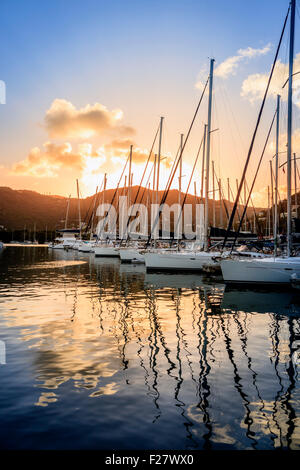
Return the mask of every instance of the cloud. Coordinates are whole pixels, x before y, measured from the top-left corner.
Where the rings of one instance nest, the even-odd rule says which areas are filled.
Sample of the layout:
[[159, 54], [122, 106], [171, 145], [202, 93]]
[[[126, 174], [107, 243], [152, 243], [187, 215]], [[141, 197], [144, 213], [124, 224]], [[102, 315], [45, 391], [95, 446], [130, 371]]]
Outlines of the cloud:
[[[95, 149], [91, 143], [84, 143], [78, 144], [75, 150], [70, 143], [66, 142], [61, 144], [57, 144], [50, 142], [46, 142], [42, 148], [36, 147], [31, 149], [27, 157], [23, 160], [13, 165], [10, 170], [10, 174], [16, 176], [28, 176], [38, 178], [45, 178], [66, 177], [66, 170], [72, 171], [75, 179], [77, 176], [89, 192], [93, 191], [102, 182], [104, 171], [109, 175], [108, 187], [116, 187], [129, 152], [130, 145], [133, 145], [133, 153], [132, 170], [136, 185], [143, 172], [144, 166], [149, 154], [149, 150], [138, 147], [132, 139], [115, 139], [99, 148]], [[166, 154], [166, 158], [162, 162], [162, 169], [168, 170], [171, 163], [171, 156]], [[148, 175], [151, 169], [151, 164], [148, 169]], [[152, 156], [152, 163], [155, 157]]]
[[119, 122], [123, 119], [123, 110], [117, 109], [110, 111], [103, 105], [99, 103], [89, 104], [79, 110], [70, 102], [64, 99], [55, 99], [46, 113], [45, 118], [45, 126], [48, 132], [50, 138], [89, 138], [95, 135], [101, 135], [110, 132], [116, 133], [119, 135], [131, 135], [135, 133], [132, 127], [123, 125]]
[[43, 177], [56, 177], [61, 168], [70, 169], [81, 173], [86, 167], [89, 160], [96, 158], [98, 165], [104, 163], [106, 157], [99, 151], [97, 152], [93, 151], [91, 144], [83, 144], [78, 146], [78, 151], [74, 152], [70, 143], [56, 144], [50, 142], [46, 142], [41, 150], [39, 147], [34, 147], [29, 153], [26, 159], [13, 165], [11, 173], [18, 175], [31, 176], [40, 178]]
[[[241, 96], [245, 97], [251, 102], [262, 99], [264, 94], [269, 76], [269, 73], [261, 74], [257, 73], [248, 76], [243, 82], [241, 92]], [[288, 65], [278, 60], [274, 72], [270, 86], [269, 95], [276, 97], [277, 93], [281, 95], [282, 100], [286, 101], [287, 97], [288, 86], [286, 85], [284, 89], [282, 87], [289, 76]], [[293, 80], [293, 87], [294, 93], [293, 100], [296, 105], [300, 107], [300, 83], [299, 76], [296, 75]], [[294, 63], [294, 71], [296, 72], [300, 71], [300, 52], [295, 56]]]
[[225, 79], [232, 75], [236, 73], [239, 63], [244, 60], [249, 59], [255, 58], [255, 57], [267, 54], [271, 48], [271, 44], [267, 44], [266, 46], [260, 49], [255, 49], [251, 47], [247, 47], [246, 49], [240, 49], [237, 51], [237, 55], [229, 57], [217, 66], [215, 70], [215, 75]]
[[[225, 79], [232, 75], [235, 75], [238, 68], [240, 62], [244, 61], [263, 55], [267, 54], [271, 48], [271, 44], [268, 44], [262, 48], [257, 48], [257, 49], [250, 47], [250, 46], [244, 49], [239, 49], [236, 55], [229, 57], [219, 64], [215, 69], [214, 75], [219, 77]], [[204, 66], [198, 75], [198, 79], [195, 85], [195, 87], [202, 90], [203, 88], [209, 72], [207, 66]]]
[[[129, 139], [117, 139], [104, 146], [106, 152], [109, 151], [115, 157], [122, 157], [126, 158], [129, 154], [130, 149], [130, 145], [133, 145], [132, 160], [136, 163], [145, 163], [148, 158], [149, 154], [149, 150], [138, 147], [133, 140]], [[172, 157], [169, 153], [165, 153], [162, 157], [162, 164], [166, 166], [166, 167], [170, 167], [172, 163]], [[152, 163], [154, 159], [154, 151], [151, 158]]]

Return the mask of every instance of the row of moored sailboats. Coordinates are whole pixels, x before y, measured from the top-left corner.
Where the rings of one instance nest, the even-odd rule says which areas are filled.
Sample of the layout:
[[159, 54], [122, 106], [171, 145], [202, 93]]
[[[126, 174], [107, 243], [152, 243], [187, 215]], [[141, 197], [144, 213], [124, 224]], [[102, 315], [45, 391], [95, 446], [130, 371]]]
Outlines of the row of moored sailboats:
[[[133, 151], [131, 146], [127, 161], [117, 187], [110, 202], [116, 205], [120, 192], [120, 183], [128, 163], [128, 176], [127, 199], [130, 204], [141, 203], [146, 191], [148, 206], [149, 204], [150, 185], [149, 181], [151, 172], [146, 185], [143, 181], [150, 159], [153, 155], [153, 147], [158, 136], [158, 152], [155, 156], [152, 171], [153, 179], [152, 202], [160, 205], [149, 235], [135, 240], [130, 231], [134, 214], [129, 212], [126, 222], [125, 235], [118, 233], [118, 240], [111, 239], [108, 233], [104, 231], [109, 215], [109, 209], [103, 216], [102, 221], [95, 230], [93, 216], [90, 229], [91, 233], [96, 232], [98, 236], [91, 235], [90, 240], [81, 240], [81, 230], [72, 233], [65, 227], [60, 243], [51, 246], [55, 248], [75, 249], [82, 252], [92, 252], [97, 256], [119, 257], [122, 262], [145, 263], [147, 270], [165, 270], [178, 272], [189, 271], [199, 271], [214, 272], [220, 270], [226, 283], [248, 283], [289, 284], [293, 280], [300, 278], [300, 257], [293, 253], [292, 244], [291, 195], [292, 122], [292, 108], [295, 16], [296, 2], [291, 0], [273, 65], [271, 71], [244, 169], [228, 224], [228, 228], [222, 244], [214, 247], [210, 246], [209, 231], [209, 207], [210, 137], [213, 130], [211, 126], [212, 118], [212, 104], [214, 60], [210, 59], [210, 72], [197, 109], [186, 137], [181, 136], [180, 146], [170, 174], [168, 182], [162, 196], [159, 197], [159, 186], [163, 117], [161, 119], [134, 202], [131, 194], [132, 182], [132, 173], [131, 168]], [[280, 97], [277, 98], [276, 117], [276, 158], [274, 215], [273, 219], [274, 249], [272, 254], [260, 253], [245, 249], [235, 248], [235, 244], [239, 237], [243, 238], [240, 231], [245, 213], [240, 220], [239, 227], [234, 238], [228, 243], [246, 174], [257, 132], [272, 78], [288, 17], [290, 21], [289, 46], [288, 107], [287, 126], [287, 203], [286, 252], [279, 252], [277, 245], [278, 235], [277, 195], [278, 191], [278, 154]], [[179, 169], [179, 202], [180, 212], [178, 220], [182, 213], [185, 200], [182, 196], [181, 186], [182, 172], [182, 156], [192, 127], [207, 86], [208, 86], [208, 115], [203, 139], [197, 155], [197, 160], [202, 146], [203, 160], [202, 169], [205, 161], [205, 176], [202, 170], [202, 179], [205, 183], [204, 204], [201, 222], [203, 227], [201, 237], [196, 241], [186, 241], [183, 248], [179, 239], [168, 241], [154, 237], [154, 233], [160, 226], [161, 214], [175, 176]], [[107, 178], [105, 174], [103, 182], [102, 199], [104, 204]], [[94, 209], [99, 201], [96, 190]], [[255, 180], [249, 192], [249, 201]], [[79, 209], [80, 214], [80, 200], [78, 191]], [[143, 195], [139, 194], [144, 186]]]

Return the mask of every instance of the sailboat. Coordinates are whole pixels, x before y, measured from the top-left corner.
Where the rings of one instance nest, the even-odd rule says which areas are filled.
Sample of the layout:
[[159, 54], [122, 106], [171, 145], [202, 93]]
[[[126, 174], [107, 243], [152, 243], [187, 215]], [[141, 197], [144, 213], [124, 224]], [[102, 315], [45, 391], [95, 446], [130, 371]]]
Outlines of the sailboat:
[[[293, 73], [294, 51], [294, 40], [295, 20], [296, 0], [291, 0], [289, 12], [290, 18], [289, 58], [288, 98], [287, 135], [288, 140], [287, 145], [287, 251], [286, 256], [277, 256], [275, 251], [273, 257], [266, 257], [251, 259], [242, 259], [231, 257], [221, 260], [221, 267], [223, 278], [226, 283], [236, 283], [234, 284], [247, 283], [289, 284], [293, 278], [300, 278], [300, 257], [295, 257], [291, 256], [292, 235], [291, 230], [291, 169], [292, 147], [292, 93]], [[274, 239], [277, 239], [277, 227], [274, 227]], [[276, 145], [276, 153], [278, 158], [278, 145]]]
[[[120, 246], [118, 252], [121, 262], [127, 263], [134, 262], [139, 262], [143, 263], [144, 259], [143, 255], [138, 252], [142, 247], [137, 241], [133, 243], [126, 243], [126, 246]], [[131, 201], [132, 179], [131, 167], [132, 169], [132, 150], [133, 146], [131, 144], [130, 151], [129, 161], [128, 180], [128, 189], [127, 194], [128, 206], [131, 207]], [[129, 219], [126, 221], [129, 222]]]
[[[127, 229], [129, 229], [129, 234], [126, 233], [125, 247], [123, 244], [123, 239], [121, 239], [119, 252], [121, 263], [133, 263], [144, 264], [145, 262], [144, 254], [145, 250], [145, 243], [148, 239], [148, 236], [144, 233], [133, 233], [130, 229], [130, 223], [131, 213], [127, 218]], [[147, 192], [147, 197], [146, 206], [149, 211], [150, 195], [150, 178], [153, 171], [153, 185], [152, 200], [154, 196], [156, 204], [158, 200], [158, 187], [159, 169], [161, 149], [162, 135], [163, 123], [164, 117], [161, 117], [149, 154], [140, 182], [139, 187], [134, 200], [133, 206], [137, 203], [140, 190], [142, 187], [143, 182], [153, 151], [158, 136], [159, 134], [159, 140], [158, 155], [155, 154], [154, 159], [153, 166], [150, 172], [142, 195], [139, 203], [141, 204], [146, 190]], [[129, 207], [131, 204], [131, 200], [129, 199]], [[155, 188], [155, 183], [156, 185], [156, 191]]]
[[[208, 108], [208, 118], [206, 138], [206, 166], [205, 189], [205, 214], [204, 221], [205, 251], [195, 250], [192, 251], [188, 250], [179, 251], [169, 250], [165, 251], [161, 250], [156, 250], [145, 252], [145, 262], [147, 270], [174, 270], [197, 271], [202, 271], [205, 266], [211, 265], [218, 266], [217, 258], [222, 253], [209, 251], [208, 240], [208, 211], [209, 177], [210, 155], [210, 143], [211, 125], [212, 103], [213, 76], [214, 66], [214, 59], [210, 59], [209, 87]], [[182, 158], [183, 147], [180, 154], [180, 158]]]
[[93, 252], [94, 252], [95, 241], [94, 236], [94, 221], [96, 208], [96, 204], [98, 197], [98, 187], [97, 185], [95, 194], [93, 200], [93, 205], [91, 217], [90, 234], [90, 240], [82, 240], [82, 242], [78, 250], [80, 252], [88, 253]]
[[[105, 240], [101, 238], [103, 230], [102, 229], [100, 236], [94, 246], [93, 250], [96, 257], [119, 257], [119, 254], [112, 240]], [[103, 189], [102, 200], [102, 204], [106, 203], [105, 202], [105, 193], [106, 189], [107, 179], [106, 172], [104, 175]], [[111, 206], [112, 204], [116, 194], [119, 187], [119, 182], [117, 188], [115, 191], [113, 197], [111, 201]], [[126, 167], [126, 163], [125, 165], [124, 169]]]

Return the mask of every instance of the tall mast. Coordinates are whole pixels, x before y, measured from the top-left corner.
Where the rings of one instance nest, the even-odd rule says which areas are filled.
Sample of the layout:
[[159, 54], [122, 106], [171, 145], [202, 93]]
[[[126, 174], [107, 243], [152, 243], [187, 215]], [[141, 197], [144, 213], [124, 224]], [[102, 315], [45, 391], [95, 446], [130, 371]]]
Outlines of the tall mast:
[[70, 200], [71, 196], [70, 194], [68, 199], [67, 206], [66, 214], [65, 225], [65, 229], [67, 229], [68, 223], [68, 218], [69, 212]]
[[[244, 181], [244, 205], [246, 208], [247, 203], [246, 188], [246, 178]], [[247, 230], [247, 207], [246, 209], [244, 223], [244, 229], [246, 233]]]
[[220, 228], [223, 228], [223, 216], [222, 201], [223, 203], [222, 198], [222, 185], [220, 177], [219, 180], [219, 193], [220, 209], [219, 207], [220, 213]]
[[81, 216], [80, 201], [79, 190], [79, 186], [78, 179], [76, 179], [77, 185], [77, 190], [78, 204], [78, 208], [79, 222], [80, 238], [81, 240]]
[[156, 203], [157, 199], [156, 189], [156, 174], [157, 158], [157, 154], [155, 154], [153, 166], [153, 187], [152, 185], [153, 190], [152, 195], [152, 203]]
[[126, 196], [127, 188], [127, 175], [125, 175], [124, 180], [124, 193], [123, 191], [124, 196]]
[[293, 73], [294, 49], [294, 42], [295, 20], [295, 0], [291, 0], [290, 25], [290, 32], [289, 55], [289, 68], [288, 91], [288, 105], [287, 128], [287, 195], [287, 256], [289, 257], [291, 254], [292, 241], [291, 212], [291, 167], [292, 145], [292, 95]]
[[229, 204], [230, 202], [230, 180], [228, 176], [227, 181], [227, 185], [228, 199]]
[[298, 216], [297, 203], [297, 168], [296, 157], [296, 153], [293, 154], [294, 158], [294, 176], [295, 194], [295, 199], [294, 203], [295, 205], [296, 217]]
[[202, 166], [201, 173], [202, 171], [201, 180], [201, 198], [203, 201], [204, 193], [204, 176], [205, 162], [205, 158], [206, 140], [207, 128], [207, 124], [205, 124], [204, 127], [203, 147]]
[[213, 196], [213, 226], [215, 229], [216, 225], [216, 215], [215, 198], [215, 178], [214, 165], [214, 161], [212, 161], [212, 184], [213, 190], [212, 188]]
[[132, 163], [132, 153], [133, 145], [130, 145], [129, 165], [128, 182], [128, 203], [130, 207], [131, 205], [131, 183], [132, 177], [131, 173]]
[[[105, 195], [106, 190], [107, 176], [106, 172], [104, 175], [103, 186], [102, 203], [103, 207], [105, 203], [105, 199], [106, 193]], [[104, 229], [104, 224], [101, 232], [102, 233]], [[126, 181], [125, 184], [126, 186]]]
[[93, 227], [94, 223], [95, 209], [96, 202], [98, 190], [98, 185], [96, 188], [95, 196], [94, 194], [93, 208], [91, 224], [90, 235], [90, 240], [92, 240], [93, 236]]
[[269, 236], [270, 236], [270, 186], [268, 185], [268, 203], [268, 208], [266, 222], [266, 235]]
[[162, 135], [163, 121], [164, 117], [161, 117], [160, 120], [159, 140], [158, 152], [157, 159], [157, 167], [156, 186], [156, 204], [158, 204], [158, 198], [159, 184], [160, 170], [161, 152]]
[[209, 205], [208, 197], [209, 193], [209, 175], [210, 153], [210, 143], [211, 125], [212, 103], [213, 74], [214, 63], [214, 59], [210, 59], [210, 64], [209, 89], [208, 108], [207, 136], [206, 162], [206, 166], [205, 189], [205, 207], [204, 230], [205, 242], [204, 247], [206, 252], [208, 249], [208, 233], [209, 211], [208, 213]]
[[278, 255], [277, 254], [277, 245], [278, 223], [278, 177], [279, 157], [278, 159], [279, 151], [279, 134], [280, 112], [280, 95], [277, 95], [277, 103], [276, 126], [276, 143], [275, 166], [275, 191], [274, 214], [274, 226], [273, 230], [274, 240], [274, 256]]
[[183, 140], [184, 134], [181, 134], [180, 137], [180, 154], [179, 171], [179, 189], [178, 200], [178, 204], [181, 205], [181, 200], [182, 182], [182, 156]]
[[[272, 164], [272, 160], [270, 160], [270, 168], [271, 186], [271, 209], [272, 217], [273, 227], [274, 229], [274, 197], [273, 180], [273, 173]], [[271, 233], [271, 228], [272, 226], [270, 222], [270, 224], [270, 235]], [[273, 229], [273, 238], [275, 237], [275, 234]]]
[[148, 183], [147, 192], [147, 197], [146, 204], [147, 210], [149, 210], [150, 194], [150, 182]]

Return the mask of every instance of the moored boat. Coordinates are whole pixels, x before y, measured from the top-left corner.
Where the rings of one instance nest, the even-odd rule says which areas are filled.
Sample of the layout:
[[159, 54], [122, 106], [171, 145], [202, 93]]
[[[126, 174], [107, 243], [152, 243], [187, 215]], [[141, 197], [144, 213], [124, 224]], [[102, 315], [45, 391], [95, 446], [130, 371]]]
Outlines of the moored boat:
[[167, 251], [165, 252], [148, 252], [144, 254], [145, 262], [147, 270], [157, 270], [176, 271], [180, 270], [189, 271], [202, 271], [204, 266], [209, 265], [219, 265], [219, 258], [222, 254], [218, 252], [177, 252]]

